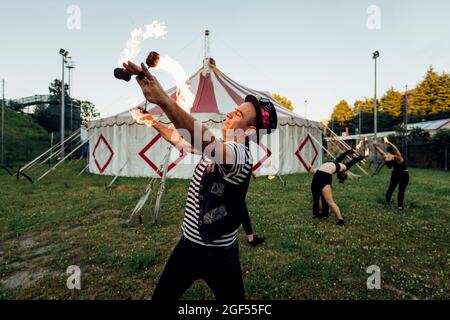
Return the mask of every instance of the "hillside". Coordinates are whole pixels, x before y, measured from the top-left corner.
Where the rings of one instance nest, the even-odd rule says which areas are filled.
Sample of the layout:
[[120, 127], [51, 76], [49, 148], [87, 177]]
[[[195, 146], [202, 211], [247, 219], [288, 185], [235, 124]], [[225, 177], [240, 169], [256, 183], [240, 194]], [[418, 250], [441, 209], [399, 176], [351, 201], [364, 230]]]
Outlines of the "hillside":
[[6, 165], [18, 165], [23, 164], [29, 161], [46, 150], [50, 147], [50, 133], [36, 122], [31, 115], [15, 112], [8, 108], [5, 108], [5, 132], [4, 139], [5, 157], [4, 157]]

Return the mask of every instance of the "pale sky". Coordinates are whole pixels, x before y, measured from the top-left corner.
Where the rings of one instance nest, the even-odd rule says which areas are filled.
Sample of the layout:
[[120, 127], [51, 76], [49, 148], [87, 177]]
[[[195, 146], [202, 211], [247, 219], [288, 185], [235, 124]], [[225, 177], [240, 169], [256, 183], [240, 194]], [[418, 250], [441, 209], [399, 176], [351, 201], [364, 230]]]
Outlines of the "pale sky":
[[[307, 100], [307, 117], [316, 121], [329, 117], [333, 107], [343, 98], [352, 103], [355, 99], [373, 95], [373, 68], [372, 51], [379, 50], [381, 55], [378, 61], [378, 88], [381, 93], [392, 87], [402, 91], [406, 83], [410, 89], [422, 79], [430, 64], [438, 71], [450, 71], [450, 1], [444, 0], [386, 0], [382, 1], [350, 0], [345, 1], [251, 0], [206, 1], [202, 0], [179, 1], [83, 1], [79, 0], [65, 1], [1, 1], [0, 6], [0, 78], [5, 78], [5, 98], [17, 98], [37, 94], [47, 94], [49, 82], [61, 76], [61, 58], [58, 52], [60, 48], [68, 49], [76, 64], [72, 80], [74, 97], [92, 101], [104, 117], [129, 109], [131, 100], [143, 100], [136, 84], [118, 81], [112, 76], [112, 72], [133, 28], [143, 26], [156, 20], [166, 25], [168, 33], [164, 39], [150, 39], [144, 42], [139, 59], [144, 60], [147, 52], [154, 50], [178, 60], [189, 75], [201, 66], [203, 55], [203, 30], [211, 30], [211, 54], [220, 69], [235, 80], [251, 88], [279, 93], [292, 100], [298, 114], [305, 116], [305, 100]], [[66, 11], [71, 4], [80, 8], [80, 29], [67, 29], [67, 20], [70, 15]], [[366, 9], [374, 5], [380, 9], [380, 29], [368, 28], [367, 23], [371, 16]], [[166, 88], [174, 84], [171, 78], [162, 73], [157, 75]]]

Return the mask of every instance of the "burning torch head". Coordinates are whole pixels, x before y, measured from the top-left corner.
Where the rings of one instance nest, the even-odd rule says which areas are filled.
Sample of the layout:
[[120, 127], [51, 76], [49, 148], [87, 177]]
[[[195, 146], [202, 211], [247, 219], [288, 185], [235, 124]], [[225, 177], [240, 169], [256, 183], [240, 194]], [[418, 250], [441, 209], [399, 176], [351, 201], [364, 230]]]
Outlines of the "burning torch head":
[[153, 68], [157, 67], [158, 63], [159, 63], [160, 57], [159, 53], [155, 52], [156, 51], [151, 51], [147, 57], [146, 62], [146, 63], [149, 68]]
[[[129, 82], [132, 76], [132, 75], [129, 71], [123, 68], [116, 68], [114, 71], [114, 76], [118, 79], [123, 80]], [[148, 56], [146, 60], [146, 64], [147, 64], [149, 68], [155, 68], [158, 64], [160, 59], [160, 55], [156, 52], [155, 51], [151, 51]]]
[[126, 69], [122, 68], [117, 68], [115, 69], [114, 70], [114, 76], [118, 79], [126, 81], [130, 81], [132, 75]]

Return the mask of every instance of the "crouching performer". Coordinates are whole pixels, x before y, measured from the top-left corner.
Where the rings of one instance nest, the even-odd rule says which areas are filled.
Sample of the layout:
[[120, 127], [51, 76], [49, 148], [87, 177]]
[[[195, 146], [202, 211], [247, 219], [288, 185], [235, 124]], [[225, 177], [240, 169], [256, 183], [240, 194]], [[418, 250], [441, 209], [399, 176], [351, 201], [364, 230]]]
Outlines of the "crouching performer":
[[355, 164], [364, 159], [364, 156], [360, 156], [356, 157], [344, 164], [339, 163], [354, 152], [351, 148], [342, 154], [333, 162], [329, 162], [323, 163], [315, 173], [312, 181], [311, 188], [313, 199], [313, 218], [323, 218], [329, 216], [329, 208], [331, 208], [336, 216], [338, 226], [344, 226], [344, 220], [339, 208], [333, 200], [332, 191], [332, 176], [335, 172], [340, 183], [343, 183], [348, 177], [347, 171]]

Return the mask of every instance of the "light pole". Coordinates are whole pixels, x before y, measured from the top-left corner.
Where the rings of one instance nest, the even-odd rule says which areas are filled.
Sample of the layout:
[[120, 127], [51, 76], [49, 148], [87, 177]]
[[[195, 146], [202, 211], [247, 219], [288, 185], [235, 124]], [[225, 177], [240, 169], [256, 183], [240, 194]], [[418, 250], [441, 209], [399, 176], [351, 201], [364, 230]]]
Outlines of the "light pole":
[[61, 90], [61, 133], [60, 131], [61, 137], [61, 158], [65, 157], [64, 156], [64, 144], [65, 118], [65, 104], [64, 97], [65, 99], [64, 80], [64, 73], [66, 58], [69, 52], [64, 49], [60, 49], [59, 53], [61, 54], [62, 58], [62, 69]]
[[405, 133], [404, 142], [405, 148], [404, 152], [405, 158], [405, 162], [407, 165], [408, 153], [408, 145], [407, 141], [408, 129], [408, 89], [407, 85], [405, 85], [405, 89], [404, 114]]
[[69, 88], [68, 93], [70, 100], [70, 126], [71, 134], [73, 131], [73, 113], [72, 98], [71, 94], [72, 90], [71, 83], [71, 70], [75, 68], [75, 65], [73, 61], [72, 57], [68, 57], [67, 60], [67, 64], [66, 68], [68, 69], [68, 78]]
[[358, 117], [359, 118], [358, 121], [358, 129], [359, 137], [361, 140], [361, 104], [359, 104]]
[[304, 102], [305, 102], [305, 119], [307, 119], [307, 104], [308, 100], [306, 98]]
[[377, 58], [380, 56], [379, 51], [374, 51], [373, 54], [372, 58], [374, 59], [375, 72], [374, 75], [374, 137], [377, 138], [377, 105], [378, 107], [377, 98]]

